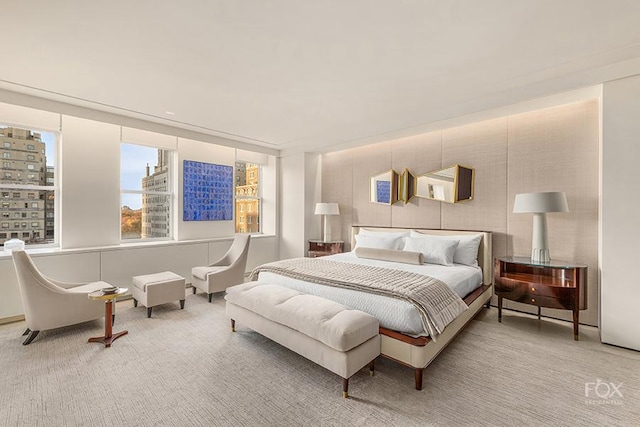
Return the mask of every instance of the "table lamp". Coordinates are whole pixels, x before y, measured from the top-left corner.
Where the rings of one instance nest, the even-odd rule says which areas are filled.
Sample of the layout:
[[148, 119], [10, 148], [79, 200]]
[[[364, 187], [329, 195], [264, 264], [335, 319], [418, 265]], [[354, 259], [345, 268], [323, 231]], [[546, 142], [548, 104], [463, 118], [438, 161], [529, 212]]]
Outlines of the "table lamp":
[[327, 242], [331, 241], [331, 232], [327, 217], [329, 215], [339, 215], [339, 207], [337, 203], [316, 203], [315, 212], [316, 215], [324, 215], [324, 234], [323, 241]]
[[557, 212], [569, 212], [566, 196], [564, 192], [541, 192], [539, 193], [525, 193], [516, 195], [513, 212], [516, 213], [533, 213], [533, 226], [532, 241], [531, 262], [547, 263], [551, 260], [549, 249], [547, 231], [546, 213]]

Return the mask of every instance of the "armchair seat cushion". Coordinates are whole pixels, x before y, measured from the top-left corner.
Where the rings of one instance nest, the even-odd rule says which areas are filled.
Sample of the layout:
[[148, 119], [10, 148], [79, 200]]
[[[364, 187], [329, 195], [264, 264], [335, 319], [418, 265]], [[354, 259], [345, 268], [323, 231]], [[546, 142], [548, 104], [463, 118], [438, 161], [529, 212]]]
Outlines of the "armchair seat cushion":
[[112, 285], [106, 282], [100, 281], [96, 282], [93, 282], [83, 285], [72, 287], [66, 289], [67, 292], [76, 293], [90, 293], [108, 287], [112, 287]]
[[209, 274], [218, 272], [226, 270], [230, 267], [226, 266], [202, 266], [200, 267], [196, 267], [192, 268], [192, 276], [202, 280], [207, 280]]

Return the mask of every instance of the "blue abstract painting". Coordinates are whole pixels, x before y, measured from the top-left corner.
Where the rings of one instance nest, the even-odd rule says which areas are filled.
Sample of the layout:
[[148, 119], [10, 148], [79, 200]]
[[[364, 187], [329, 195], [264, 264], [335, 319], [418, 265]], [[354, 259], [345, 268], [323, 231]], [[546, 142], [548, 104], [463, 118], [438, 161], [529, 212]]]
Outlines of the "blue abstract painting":
[[233, 205], [234, 201], [233, 188], [233, 166], [221, 165], [184, 160], [183, 165], [183, 221], [221, 221], [233, 219]]
[[377, 203], [390, 203], [391, 199], [391, 181], [376, 181]]

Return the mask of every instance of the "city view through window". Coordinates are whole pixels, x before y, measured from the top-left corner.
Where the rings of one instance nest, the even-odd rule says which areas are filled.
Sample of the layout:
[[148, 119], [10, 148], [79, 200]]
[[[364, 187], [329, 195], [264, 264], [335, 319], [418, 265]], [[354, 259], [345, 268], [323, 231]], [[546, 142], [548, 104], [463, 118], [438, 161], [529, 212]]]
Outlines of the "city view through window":
[[[126, 240], [133, 239], [172, 238], [173, 196], [171, 192], [170, 173], [171, 151], [123, 143], [121, 147], [121, 239]], [[237, 233], [256, 233], [260, 231], [260, 165], [238, 162], [235, 167], [235, 229]]]
[[27, 244], [53, 243], [55, 239], [55, 176], [54, 157], [56, 136], [52, 133], [0, 125], [0, 151], [1, 155], [0, 180], [0, 245], [13, 238], [22, 240]]

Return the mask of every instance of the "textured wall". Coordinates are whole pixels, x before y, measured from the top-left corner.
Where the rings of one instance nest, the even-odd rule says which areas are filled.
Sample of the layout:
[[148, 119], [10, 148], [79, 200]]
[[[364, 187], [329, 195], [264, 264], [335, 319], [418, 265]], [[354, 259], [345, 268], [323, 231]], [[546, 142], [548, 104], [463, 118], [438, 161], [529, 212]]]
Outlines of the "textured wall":
[[[334, 238], [349, 241], [351, 225], [360, 225], [478, 230], [493, 232], [494, 256], [515, 255], [528, 256], [530, 252], [532, 225], [532, 216], [528, 214], [512, 214], [513, 202], [517, 193], [545, 191], [565, 191], [571, 212], [548, 215], [550, 248], [553, 259], [571, 260], [589, 265], [589, 308], [581, 313], [581, 322], [598, 325], [598, 255], [599, 105], [596, 99], [486, 121], [324, 155], [322, 201], [340, 203], [341, 216], [332, 218]], [[449, 166], [456, 163], [475, 168], [475, 199], [453, 205], [414, 197], [406, 206], [400, 202], [392, 206], [369, 203], [369, 177], [392, 168], [401, 173], [406, 168], [417, 175]], [[570, 312], [543, 309], [543, 314], [564, 319], [570, 319]], [[536, 309], [526, 305], [504, 301], [506, 307], [532, 312]]]

